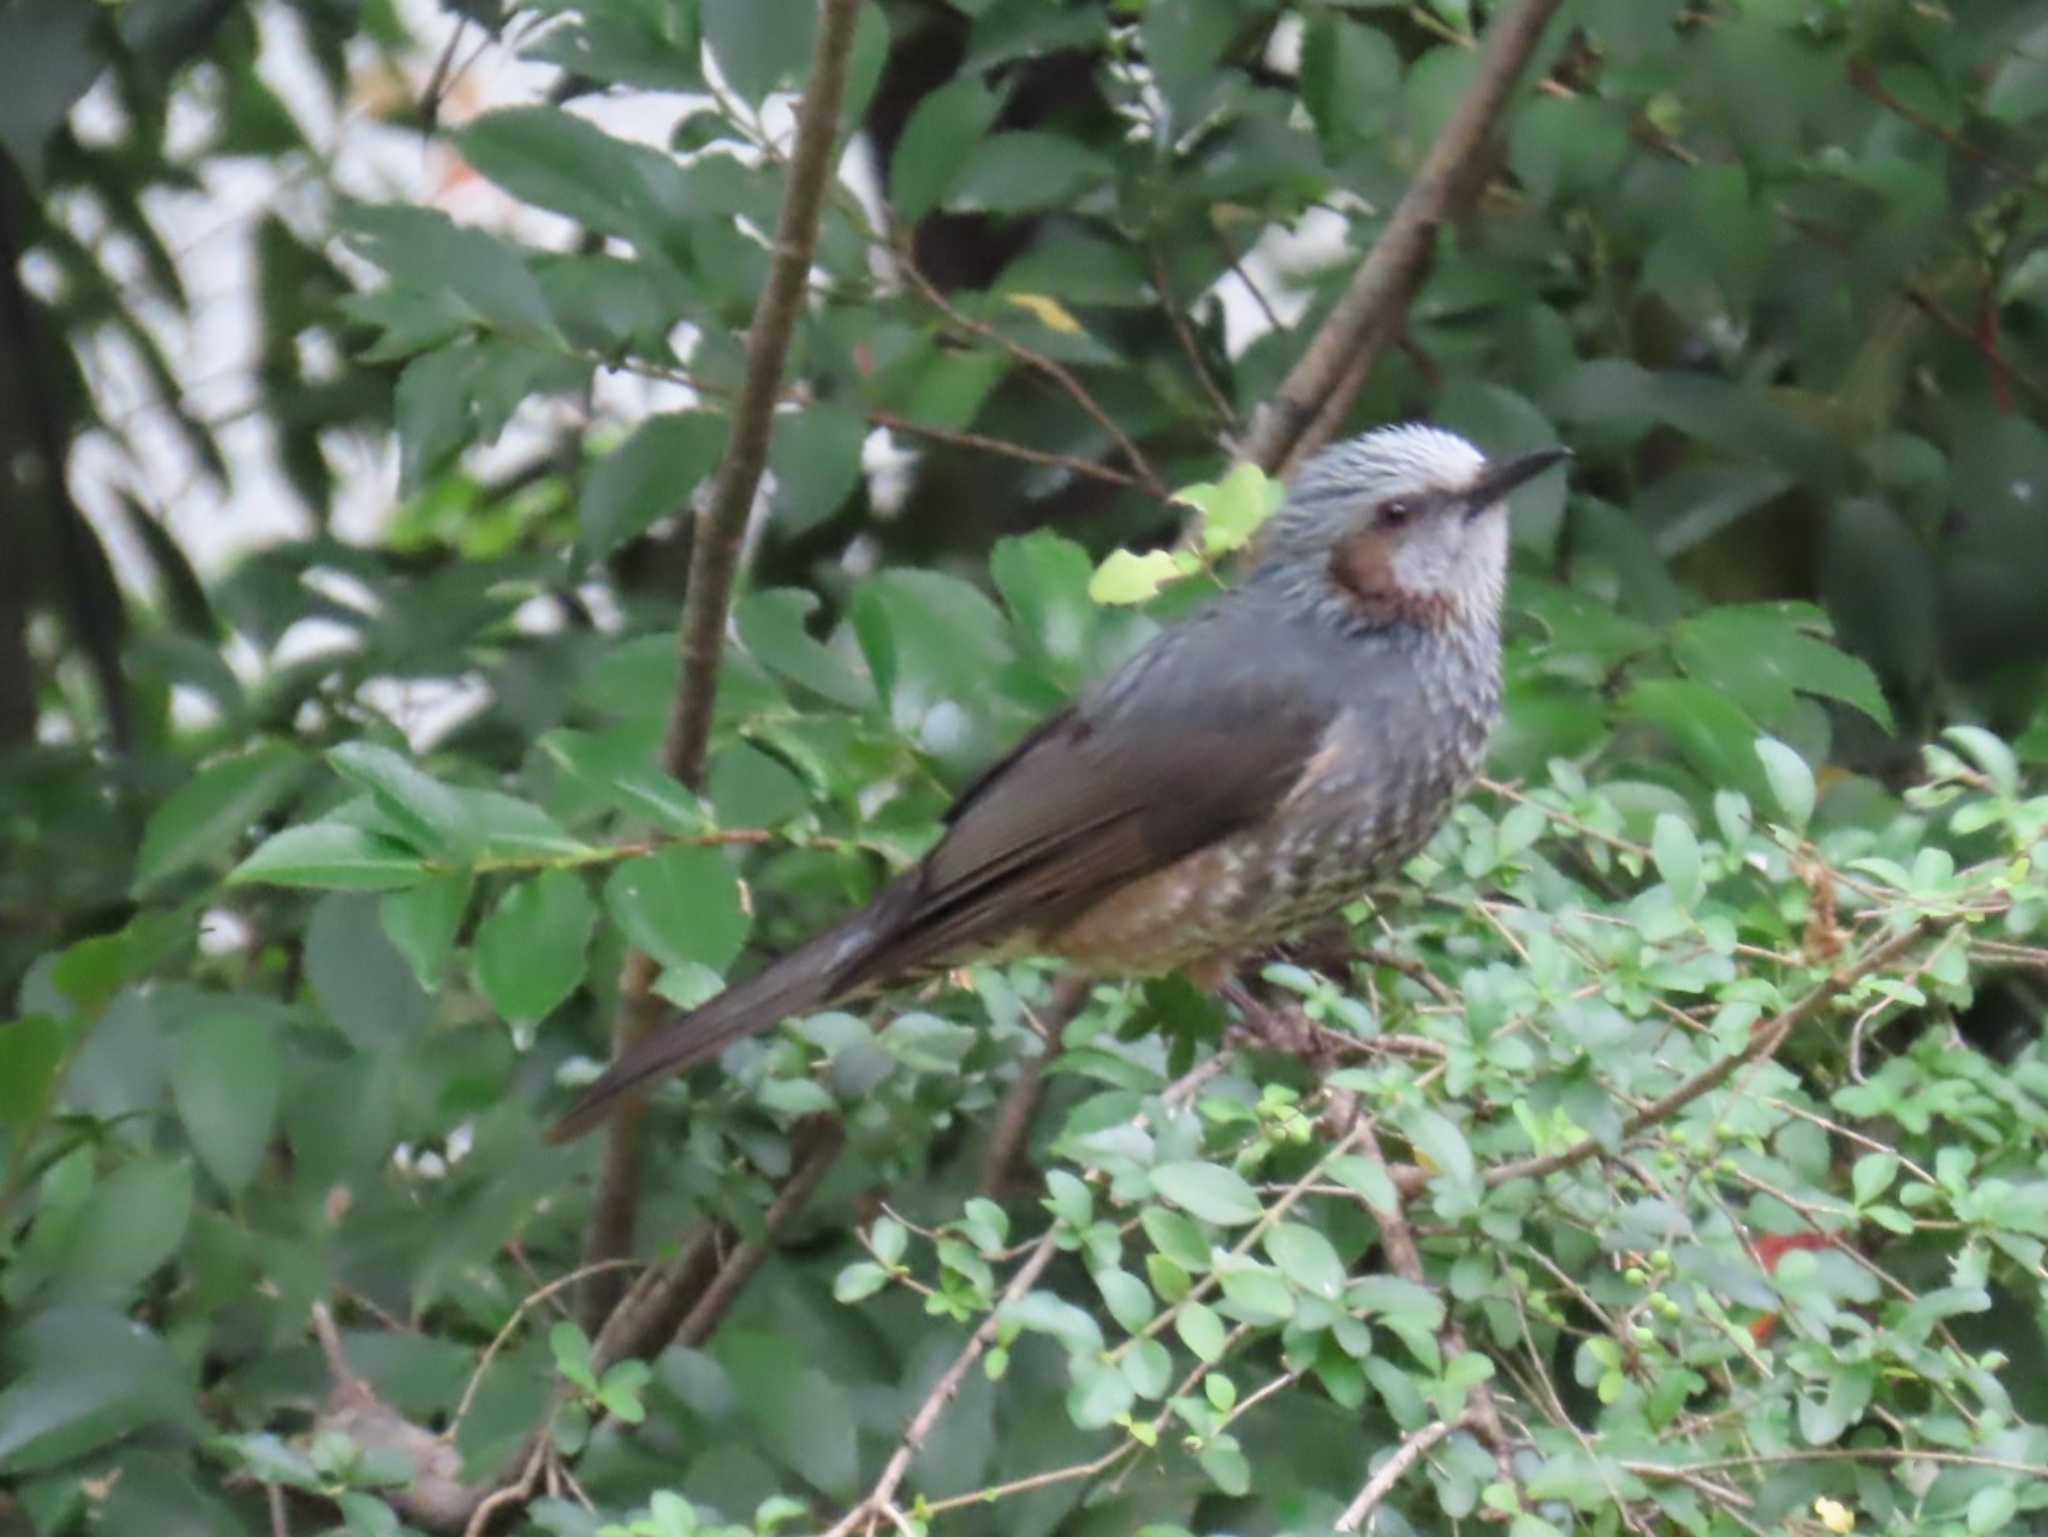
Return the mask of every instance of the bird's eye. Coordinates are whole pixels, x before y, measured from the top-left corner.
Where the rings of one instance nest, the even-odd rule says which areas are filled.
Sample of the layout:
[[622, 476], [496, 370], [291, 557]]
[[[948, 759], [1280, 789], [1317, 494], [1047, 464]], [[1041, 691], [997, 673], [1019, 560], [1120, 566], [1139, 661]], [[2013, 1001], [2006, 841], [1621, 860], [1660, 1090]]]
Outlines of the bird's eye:
[[1412, 521], [1417, 511], [1415, 504], [1404, 500], [1397, 499], [1384, 502], [1379, 509], [1379, 520], [1383, 526], [1394, 528], [1402, 527]]

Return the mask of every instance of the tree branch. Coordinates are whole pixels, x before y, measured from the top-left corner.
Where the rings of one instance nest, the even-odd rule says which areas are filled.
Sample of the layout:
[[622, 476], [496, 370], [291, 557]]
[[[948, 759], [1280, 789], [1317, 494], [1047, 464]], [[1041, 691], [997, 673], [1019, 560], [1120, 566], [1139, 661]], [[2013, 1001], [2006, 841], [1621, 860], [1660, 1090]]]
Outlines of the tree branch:
[[1027, 1294], [1058, 1252], [1059, 1225], [1055, 1224], [1039, 1240], [953, 1363], [937, 1380], [905, 1430], [904, 1436], [867, 1497], [847, 1513], [826, 1533], [826, 1537], [848, 1537], [865, 1517], [892, 1506], [896, 1494], [916, 1456], [947, 1405], [999, 1333], [1002, 1309]]
[[1333, 409], [1347, 391], [1353, 399], [1387, 340], [1399, 334], [1406, 311], [1426, 272], [1439, 228], [1472, 189], [1469, 173], [1560, 0], [1524, 0], [1489, 28], [1481, 50], [1478, 72], [1425, 158], [1389, 221], [1341, 297], [1272, 400], [1258, 413], [1242, 456], [1274, 474], [1321, 446], [1349, 406]]
[[1387, 1461], [1372, 1475], [1333, 1525], [1334, 1531], [1346, 1533], [1358, 1531], [1406, 1473], [1435, 1447], [1463, 1425], [1462, 1419], [1436, 1421], [1407, 1436]]
[[980, 1188], [983, 1194], [1000, 1198], [1015, 1176], [1017, 1163], [1026, 1148], [1036, 1113], [1044, 1097], [1046, 1068], [1059, 1051], [1064, 1031], [1085, 1006], [1092, 990], [1092, 978], [1070, 971], [1055, 980], [1052, 997], [1040, 1022], [1047, 1036], [1044, 1052], [1020, 1064], [1018, 1076], [1000, 1102], [984, 1157]]
[[[1808, 1020], [1866, 976], [1885, 968], [1923, 938], [1929, 923], [1922, 919], [1891, 939], [1871, 949], [1852, 965], [1837, 970], [1778, 1016], [1753, 1030], [1749, 1044], [1741, 1051], [1719, 1061], [1625, 1121], [1619, 1139], [1624, 1142], [1651, 1127], [1666, 1122], [1699, 1097], [1722, 1085], [1742, 1067], [1774, 1055], [1793, 1029]], [[1575, 1166], [1599, 1154], [1602, 1145], [1590, 1138], [1560, 1152], [1499, 1165], [1487, 1170], [1483, 1179], [1490, 1188], [1521, 1178], [1540, 1178]]]
[[1058, 385], [1118, 448], [1144, 491], [1161, 501], [1167, 501], [1170, 493], [1132, 440], [1071, 371], [1057, 361], [1038, 352], [998, 329], [961, 311], [919, 270], [906, 249], [897, 256], [903, 273], [920, 294], [956, 327], [997, 347]]
[[[773, 261], [749, 330], [745, 376], [731, 415], [731, 437], [708, 504], [698, 517], [677, 645], [683, 671], [664, 742], [663, 765], [676, 778], [695, 787], [704, 773], [725, 636], [748, 518], [765, 463], [786, 354], [801, 311], [824, 200], [834, 172], [834, 149], [860, 0], [821, 0], [821, 13], [774, 245]], [[640, 1195], [640, 1107], [631, 1103], [613, 1118], [584, 1255], [585, 1265], [600, 1264], [630, 1251]], [[648, 1001], [656, 970], [650, 959], [632, 956], [622, 979], [622, 1006], [615, 1035], [615, 1052], [622, 1052], [659, 1018], [660, 1008]], [[587, 1328], [600, 1300], [609, 1301], [613, 1281], [594, 1281], [585, 1310]]]

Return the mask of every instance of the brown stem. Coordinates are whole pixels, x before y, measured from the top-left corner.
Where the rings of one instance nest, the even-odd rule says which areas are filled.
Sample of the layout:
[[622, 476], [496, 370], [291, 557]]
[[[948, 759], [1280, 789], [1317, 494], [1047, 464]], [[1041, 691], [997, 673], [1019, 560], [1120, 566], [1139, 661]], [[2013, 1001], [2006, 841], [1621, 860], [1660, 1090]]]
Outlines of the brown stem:
[[1153, 286], [1177, 340], [1195, 377], [1216, 413], [1218, 423], [1227, 430], [1234, 428], [1236, 417], [1235, 408], [1217, 383], [1203, 359], [1198, 343], [1172, 285], [1170, 275], [1164, 260], [1155, 249], [1147, 247]]
[[1272, 401], [1259, 413], [1244, 449], [1244, 457], [1274, 473], [1321, 445], [1319, 415], [1344, 386], [1347, 373], [1362, 373], [1387, 339], [1399, 334], [1401, 320], [1422, 279], [1439, 229], [1470, 184], [1469, 167], [1476, 161], [1543, 31], [1562, 0], [1523, 0], [1488, 29], [1474, 78], [1367, 257]]
[[1461, 1426], [1461, 1420], [1433, 1422], [1405, 1438], [1390, 1458], [1371, 1476], [1334, 1524], [1334, 1531], [1347, 1533], [1360, 1530], [1402, 1477], [1422, 1458]]
[[[678, 646], [683, 671], [664, 742], [663, 766], [684, 784], [698, 785], [704, 772], [724, 640], [748, 517], [765, 465], [784, 362], [802, 306], [822, 207], [834, 170], [834, 149], [859, 0], [821, 0], [821, 13], [775, 240], [773, 261], [749, 330], [745, 374], [731, 417], [731, 437], [707, 506], [697, 520]], [[619, 1257], [631, 1250], [640, 1194], [639, 1107], [627, 1106], [612, 1120], [583, 1260], [587, 1266]], [[621, 978], [622, 1005], [615, 1034], [615, 1052], [622, 1052], [659, 1017], [660, 1008], [648, 1002], [655, 964], [636, 955]], [[617, 1285], [615, 1271], [591, 1284], [590, 1297], [600, 1300]], [[586, 1302], [586, 1325], [593, 1321], [595, 1302]]]
[[1040, 1022], [1047, 1037], [1044, 1051], [1022, 1064], [1018, 1076], [999, 1105], [984, 1160], [980, 1188], [983, 1194], [999, 1197], [1015, 1176], [1018, 1164], [1026, 1148], [1034, 1119], [1045, 1094], [1045, 1069], [1058, 1051], [1065, 1029], [1085, 1006], [1092, 988], [1092, 980], [1077, 973], [1065, 973], [1056, 981], [1051, 999]]
[[1130, 437], [1094, 398], [1083, 383], [1065, 366], [1027, 346], [993, 326], [964, 313], [919, 270], [905, 250], [898, 259], [905, 276], [916, 290], [956, 327], [994, 345], [1057, 384], [1096, 425], [1115, 443], [1133, 472], [1139, 485], [1149, 494], [1164, 502], [1170, 494]]
[[868, 1517], [890, 1507], [911, 1465], [947, 1405], [997, 1336], [1004, 1307], [1027, 1294], [1058, 1252], [1059, 1227], [1055, 1226], [1034, 1246], [995, 1304], [947, 1371], [938, 1379], [909, 1423], [900, 1442], [868, 1496], [829, 1530], [825, 1537], [847, 1537]]
[[[1928, 925], [1924, 919], [1867, 952], [1851, 966], [1837, 970], [1782, 1013], [1754, 1029], [1746, 1048], [1716, 1063], [1625, 1121], [1619, 1140], [1624, 1142], [1649, 1128], [1664, 1123], [1696, 1099], [1722, 1085], [1740, 1068], [1773, 1055], [1792, 1031], [1866, 976], [1889, 966], [1923, 937]], [[1492, 1188], [1520, 1178], [1541, 1178], [1588, 1160], [1600, 1152], [1600, 1144], [1589, 1138], [1561, 1152], [1495, 1166], [1484, 1173], [1485, 1183]]]
[[897, 432], [926, 438], [932, 441], [1038, 464], [1066, 469], [1074, 474], [1120, 486], [1133, 487], [1140, 485], [1135, 477], [1102, 464], [1075, 456], [1041, 450], [990, 436], [942, 428], [910, 420], [884, 410], [870, 409], [864, 414], [872, 424]]

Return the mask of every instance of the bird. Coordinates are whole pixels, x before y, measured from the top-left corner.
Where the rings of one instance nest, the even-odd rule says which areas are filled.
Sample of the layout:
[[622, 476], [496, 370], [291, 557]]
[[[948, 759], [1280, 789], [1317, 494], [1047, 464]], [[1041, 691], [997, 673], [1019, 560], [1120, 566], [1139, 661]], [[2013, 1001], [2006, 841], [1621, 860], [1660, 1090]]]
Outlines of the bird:
[[1501, 712], [1501, 610], [1508, 560], [1508, 493], [1570, 456], [1559, 446], [1492, 460], [1464, 438], [1433, 425], [1412, 423], [1374, 429], [1305, 460], [1251, 549], [1238, 580], [1035, 727], [958, 795], [930, 852], [850, 917], [632, 1043], [575, 1101], [548, 1134], [557, 1143], [587, 1133], [632, 1094], [779, 1022], [971, 962], [1048, 955], [1097, 977], [1143, 977], [1216, 963], [1281, 939], [1339, 908], [1420, 851], [1476, 776]]

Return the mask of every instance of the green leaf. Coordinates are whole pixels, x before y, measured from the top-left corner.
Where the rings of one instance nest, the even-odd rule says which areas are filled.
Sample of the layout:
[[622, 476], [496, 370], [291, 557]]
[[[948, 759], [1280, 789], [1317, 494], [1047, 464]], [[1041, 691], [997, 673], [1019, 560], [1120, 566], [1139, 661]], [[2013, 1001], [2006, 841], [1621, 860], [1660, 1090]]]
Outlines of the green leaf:
[[775, 482], [773, 501], [775, 525], [783, 535], [792, 537], [807, 531], [840, 510], [863, 483], [863, 448], [870, 429], [865, 417], [840, 405], [812, 404], [799, 410], [779, 413], [774, 417], [769, 463]]
[[990, 556], [990, 574], [1027, 648], [1060, 668], [1078, 671], [1090, 661], [1102, 618], [1088, 591], [1093, 568], [1085, 548], [1045, 529], [1031, 534], [999, 540]]
[[1327, 1237], [1316, 1229], [1297, 1222], [1280, 1222], [1265, 1235], [1264, 1247], [1271, 1260], [1291, 1282], [1310, 1294], [1334, 1301], [1341, 1296], [1346, 1280], [1345, 1268]]
[[688, 171], [651, 147], [615, 137], [585, 118], [557, 107], [530, 106], [488, 111], [465, 124], [451, 136], [465, 162], [517, 198], [566, 217], [599, 232], [628, 239], [650, 256], [662, 252], [664, 226], [676, 223], [687, 203]]
[[1157, 1312], [1151, 1290], [1131, 1272], [1116, 1268], [1107, 1268], [1096, 1272], [1094, 1278], [1110, 1314], [1123, 1329], [1135, 1333], [1147, 1325]]
[[223, 1000], [206, 1004], [202, 1012], [178, 1033], [169, 1071], [173, 1097], [188, 1137], [208, 1171], [232, 1194], [241, 1191], [257, 1173], [273, 1131], [284, 1072], [274, 1015]]
[[1165, 1397], [1172, 1383], [1172, 1357], [1168, 1349], [1156, 1339], [1135, 1339], [1120, 1366], [1138, 1397], [1157, 1401]]
[[422, 989], [430, 993], [437, 990], [467, 910], [475, 879], [465, 871], [435, 877], [407, 890], [387, 894], [380, 900], [379, 911], [385, 932], [411, 968]]
[[816, 594], [800, 589], [777, 589], [753, 594], [737, 606], [735, 618], [742, 641], [757, 660], [775, 672], [840, 705], [858, 710], [872, 704], [875, 692], [870, 682], [833, 650], [812, 637], [806, 627], [807, 618], [821, 606]]
[[883, 1050], [915, 1071], [936, 1074], [953, 1074], [958, 1072], [967, 1055], [980, 1039], [978, 1031], [928, 1013], [910, 1013], [897, 1017], [877, 1036], [877, 1042]]
[[883, 1266], [870, 1261], [859, 1261], [848, 1265], [840, 1271], [835, 1280], [833, 1291], [835, 1300], [843, 1304], [856, 1303], [880, 1291], [889, 1281], [889, 1273]]
[[701, 0], [704, 37], [725, 80], [743, 100], [757, 105], [774, 90], [800, 78], [811, 51], [817, 8], [810, 0]]
[[1240, 462], [1218, 483], [1200, 483], [1183, 488], [1172, 499], [1198, 510], [1202, 516], [1202, 537], [1205, 550], [1214, 557], [1244, 549], [1262, 525], [1283, 504], [1285, 493], [1283, 484], [1266, 476], [1255, 464]]
[[401, 204], [370, 205], [349, 204], [340, 211], [343, 233], [360, 253], [407, 285], [444, 290], [467, 306], [478, 321], [521, 336], [560, 342], [543, 293], [516, 247], [482, 230], [456, 224], [439, 211]]
[[2017, 1511], [2017, 1499], [2010, 1485], [2001, 1483], [1988, 1486], [1979, 1490], [1970, 1498], [1965, 1515], [1967, 1529], [1975, 1537], [2008, 1529]]
[[267, 839], [229, 875], [230, 884], [258, 883], [339, 890], [382, 891], [412, 886], [428, 876], [427, 866], [413, 851], [391, 839], [348, 824], [333, 822], [318, 822], [284, 830]]
[[573, 1320], [563, 1319], [552, 1326], [548, 1338], [557, 1373], [586, 1393], [596, 1394], [598, 1386], [595, 1374], [593, 1346], [584, 1331]]
[[1852, 1185], [1857, 1206], [1868, 1205], [1888, 1190], [1896, 1177], [1900, 1166], [1900, 1161], [1896, 1154], [1873, 1152], [1859, 1157], [1852, 1169]]
[[1397, 1213], [1400, 1209], [1399, 1195], [1383, 1165], [1375, 1160], [1348, 1154], [1332, 1159], [1325, 1170], [1331, 1177], [1361, 1195], [1374, 1210], [1386, 1213]]
[[1183, 573], [1174, 553], [1166, 550], [1153, 550], [1141, 555], [1119, 548], [1105, 558], [1089, 583], [1087, 591], [1090, 598], [1101, 605], [1133, 605], [1147, 602], [1156, 597], [1163, 586], [1178, 579]]
[[1674, 654], [1689, 675], [1722, 690], [1761, 724], [1776, 724], [1794, 704], [1796, 694], [1811, 694], [1849, 704], [1887, 730], [1895, 729], [1892, 713], [1874, 672], [1863, 661], [1814, 633], [1828, 623], [1820, 611], [1802, 603], [1718, 606], [1681, 622], [1673, 637]]
[[40, 1014], [31, 1014], [0, 1025], [0, 1126], [8, 1127], [14, 1136], [27, 1135], [26, 1126], [41, 1110], [57, 1087], [57, 1080], [78, 1033], [81, 1021]]
[[1718, 690], [1693, 680], [1646, 679], [1634, 685], [1620, 702], [1623, 715], [1657, 726], [1707, 784], [1716, 788], [1736, 788], [1760, 801], [1766, 784], [1754, 753], [1757, 728], [1741, 709]]
[[1222, 1492], [1233, 1497], [1242, 1497], [1250, 1492], [1252, 1485], [1252, 1469], [1249, 1461], [1234, 1437], [1226, 1434], [1215, 1437], [1201, 1447], [1196, 1458], [1203, 1471]]
[[917, 223], [946, 198], [961, 170], [993, 124], [1000, 103], [978, 78], [971, 74], [960, 77], [921, 98], [905, 124], [890, 163], [889, 193], [898, 218], [906, 227]]
[[[652, 764], [646, 739], [629, 728], [598, 736], [571, 730], [556, 730], [543, 735], [536, 744], [540, 753], [561, 771], [580, 794], [631, 817], [646, 820], [670, 835], [686, 838], [703, 833], [710, 823], [699, 796]], [[663, 648], [673, 653], [673, 644], [662, 637]]]
[[232, 849], [258, 821], [292, 794], [304, 776], [307, 758], [297, 748], [285, 743], [261, 743], [246, 752], [211, 763], [171, 793], [150, 816], [136, 861], [135, 885], [139, 894], [193, 865], [212, 859]]
[[737, 876], [721, 850], [678, 845], [621, 863], [605, 885], [605, 905], [632, 942], [669, 967], [694, 963], [722, 973], [737, 956], [751, 927]]
[[1651, 843], [1652, 854], [1659, 874], [1681, 907], [1688, 910], [1696, 904], [1703, 890], [1701, 850], [1692, 829], [1684, 819], [1671, 812], [1658, 813], [1653, 827]]
[[994, 134], [976, 141], [953, 180], [944, 204], [953, 210], [998, 213], [1015, 213], [1070, 204], [1109, 178], [1113, 169], [1106, 157], [1066, 137], [1052, 133], [1026, 130]]
[[1410, 1112], [1400, 1118], [1401, 1128], [1421, 1157], [1437, 1170], [1460, 1183], [1470, 1183], [1477, 1178], [1476, 1164], [1468, 1142], [1458, 1126], [1440, 1112], [1424, 1107]]
[[1985, 777], [1998, 795], [2009, 798], [2017, 794], [2019, 786], [2018, 762], [2009, 746], [1996, 735], [1979, 727], [1956, 724], [1945, 729], [1942, 734], [1945, 740], [1954, 743]]
[[723, 417], [700, 411], [662, 413], [645, 419], [626, 440], [594, 464], [587, 473], [577, 507], [578, 532], [576, 558], [584, 566], [600, 562], [664, 517], [688, 513], [695, 488], [716, 469], [726, 443], [729, 426]]
[[1102, 1361], [1077, 1360], [1067, 1400], [1068, 1415], [1080, 1429], [1097, 1429], [1111, 1424], [1129, 1411], [1135, 1401], [1134, 1390], [1119, 1367]]
[[569, 834], [550, 815], [532, 802], [494, 790], [465, 788], [458, 791], [477, 832], [479, 860], [511, 863], [534, 864], [581, 860], [592, 852], [590, 846]]
[[1437, 1295], [1419, 1284], [1392, 1275], [1370, 1275], [1353, 1280], [1347, 1290], [1352, 1310], [1360, 1316], [1381, 1318], [1390, 1325], [1396, 1325], [1415, 1331], [1433, 1331], [1441, 1326], [1446, 1307]]
[[728, 1326], [720, 1330], [711, 1349], [724, 1370], [755, 1434], [754, 1445], [799, 1478], [839, 1501], [852, 1499], [859, 1470], [857, 1433], [860, 1417], [848, 1389], [811, 1362], [805, 1352], [793, 1351], [785, 1335]]
[[1147, 1205], [1140, 1213], [1140, 1221], [1146, 1236], [1161, 1254], [1186, 1270], [1199, 1273], [1208, 1271], [1211, 1261], [1211, 1242], [1201, 1228], [1187, 1217], [1163, 1207]]
[[1754, 750], [1764, 769], [1772, 795], [1781, 810], [1788, 825], [1797, 830], [1804, 830], [1813, 813], [1817, 792], [1814, 775], [1804, 758], [1792, 748], [1774, 738], [1761, 737], [1756, 741]]
[[423, 852], [463, 862], [472, 857], [477, 841], [470, 810], [459, 792], [416, 767], [406, 756], [391, 749], [366, 742], [348, 742], [328, 752], [328, 762], [340, 774], [368, 791], [377, 805], [412, 846]]
[[190, 1374], [157, 1333], [120, 1312], [67, 1299], [64, 1304], [26, 1319], [7, 1333], [0, 1391], [0, 1475], [13, 1479], [61, 1466], [149, 1425], [171, 1423], [201, 1434], [206, 1427], [197, 1410]]
[[524, 1022], [542, 1019], [569, 996], [583, 979], [586, 949], [598, 915], [580, 877], [557, 869], [513, 884], [478, 928], [475, 948], [477, 981], [494, 1007], [508, 1020]]
[[1241, 1260], [1216, 1272], [1227, 1304], [1240, 1316], [1251, 1323], [1282, 1323], [1292, 1317], [1296, 1306], [1296, 1298], [1281, 1276], [1273, 1270], [1254, 1262]]
[[77, 1218], [60, 1269], [65, 1298], [121, 1300], [172, 1257], [184, 1239], [192, 1211], [193, 1179], [189, 1161], [134, 1162], [100, 1181]]
[[1163, 1163], [1149, 1171], [1153, 1188], [1163, 1199], [1203, 1220], [1226, 1226], [1237, 1225], [1257, 1220], [1263, 1210], [1254, 1191], [1241, 1175], [1226, 1167], [1212, 1163], [1191, 1161]]
[[1301, 96], [1323, 143], [1339, 153], [1376, 139], [1384, 132], [1399, 94], [1401, 67], [1399, 55], [1385, 33], [1342, 14], [1316, 12], [1304, 35], [1301, 68]]
[[376, 904], [365, 896], [337, 893], [322, 898], [315, 906], [305, 931], [305, 969], [312, 992], [332, 1022], [358, 1051], [375, 1054], [402, 1048], [422, 1036], [432, 1023], [434, 1008], [412, 971], [386, 933]]
[[1175, 1317], [1176, 1332], [1184, 1345], [1202, 1361], [1213, 1362], [1221, 1358], [1226, 1340], [1226, 1327], [1215, 1311], [1199, 1301], [1184, 1304]]

